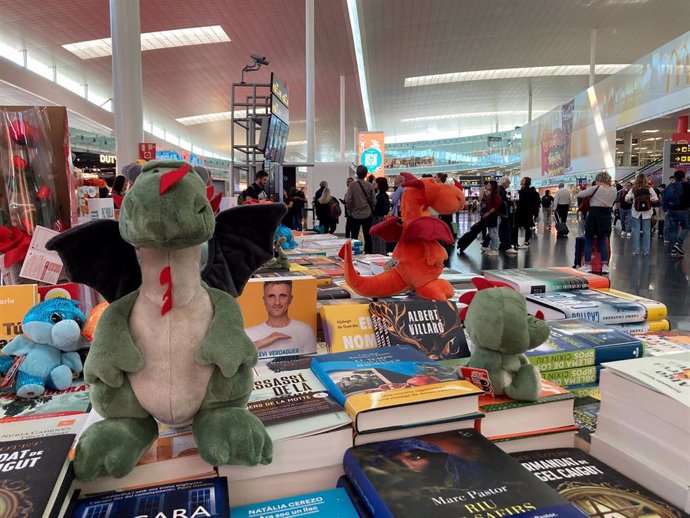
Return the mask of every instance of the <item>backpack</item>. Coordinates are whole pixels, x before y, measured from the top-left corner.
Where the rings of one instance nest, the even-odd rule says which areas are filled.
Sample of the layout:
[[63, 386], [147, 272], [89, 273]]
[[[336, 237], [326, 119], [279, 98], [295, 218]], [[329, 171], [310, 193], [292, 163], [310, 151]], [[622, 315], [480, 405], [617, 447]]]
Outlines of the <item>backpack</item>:
[[663, 194], [664, 204], [668, 210], [681, 210], [689, 207], [686, 193], [687, 186], [682, 182], [675, 182], [666, 188]]
[[645, 212], [652, 209], [652, 204], [651, 195], [648, 188], [642, 188], [644, 189], [639, 189], [634, 192], [634, 207], [637, 212]]
[[338, 201], [335, 197], [332, 197], [329, 203], [330, 214], [333, 219], [337, 220], [342, 214], [342, 210]]
[[237, 204], [240, 205], [244, 204], [245, 200], [246, 202], [247, 193], [247, 189], [245, 189], [238, 195], [237, 200]]

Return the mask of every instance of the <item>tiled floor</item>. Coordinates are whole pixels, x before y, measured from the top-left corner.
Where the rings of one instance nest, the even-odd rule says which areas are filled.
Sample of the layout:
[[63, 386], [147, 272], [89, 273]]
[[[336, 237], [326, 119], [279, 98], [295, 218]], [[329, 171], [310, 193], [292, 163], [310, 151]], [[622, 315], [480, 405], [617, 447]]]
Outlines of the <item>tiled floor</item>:
[[[620, 237], [620, 229], [611, 236], [612, 257], [610, 263], [610, 276], [612, 288], [636, 294], [663, 302], [668, 308], [672, 328], [690, 330], [690, 251], [685, 259], [672, 258], [662, 240], [653, 235], [650, 255], [646, 257], [632, 256], [632, 247], [630, 239]], [[582, 234], [581, 225], [572, 218], [569, 222], [570, 234], [568, 238], [557, 239], [553, 227], [551, 232], [544, 232], [543, 226], [539, 227], [537, 237], [532, 239], [530, 250], [520, 250], [518, 255], [510, 256], [502, 253], [497, 257], [488, 257], [481, 254], [480, 241], [476, 241], [461, 255], [453, 253], [451, 266], [466, 272], [480, 272], [485, 269], [494, 269], [553, 266], [572, 266], [574, 261], [574, 251], [575, 237]], [[460, 221], [461, 232], [478, 219], [476, 215], [462, 214]]]

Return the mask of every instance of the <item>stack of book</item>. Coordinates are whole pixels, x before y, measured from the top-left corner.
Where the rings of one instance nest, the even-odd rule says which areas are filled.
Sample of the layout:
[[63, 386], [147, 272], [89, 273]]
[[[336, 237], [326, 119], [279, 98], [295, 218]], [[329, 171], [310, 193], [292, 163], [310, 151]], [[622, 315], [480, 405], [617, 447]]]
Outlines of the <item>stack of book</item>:
[[602, 403], [598, 418], [596, 432], [592, 435], [591, 454], [618, 470], [686, 512], [690, 512], [690, 426], [690, 352], [609, 363], [602, 372], [600, 387]]
[[636, 334], [644, 332], [669, 330], [670, 325], [666, 319], [667, 309], [665, 305], [659, 302], [611, 289], [585, 289], [531, 294], [526, 295], [528, 310], [531, 314], [541, 311], [547, 321], [553, 320], [579, 318], [604, 324], [618, 330]]
[[603, 362], [644, 357], [644, 347], [642, 341], [627, 333], [613, 329], [609, 326], [591, 321], [578, 319], [555, 320], [550, 322], [551, 332], [546, 342], [534, 349], [529, 350], [525, 353], [531, 363], [539, 369], [542, 377], [564, 387], [573, 387], [578, 388], [597, 383], [599, 371]]
[[354, 266], [361, 275], [376, 275], [383, 272], [386, 266], [391, 260], [390, 256], [379, 254], [363, 254], [358, 256], [354, 261]]
[[519, 269], [487, 270], [483, 272], [486, 280], [504, 282], [519, 292], [526, 295], [540, 293], [600, 288], [605, 289], [610, 287], [609, 278], [587, 273], [571, 268], [550, 267], [546, 268], [527, 268]]

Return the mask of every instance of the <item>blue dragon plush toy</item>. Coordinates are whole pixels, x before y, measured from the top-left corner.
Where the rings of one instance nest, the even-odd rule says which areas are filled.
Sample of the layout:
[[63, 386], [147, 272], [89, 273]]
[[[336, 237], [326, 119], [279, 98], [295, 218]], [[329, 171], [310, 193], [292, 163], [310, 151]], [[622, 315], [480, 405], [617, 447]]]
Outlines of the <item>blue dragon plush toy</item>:
[[25, 356], [18, 370], [16, 380], [16, 395], [25, 398], [35, 398], [41, 396], [47, 388], [63, 390], [69, 387], [73, 378], [72, 373], [82, 373], [83, 365], [77, 350], [83, 347], [81, 333], [86, 317], [78, 306], [78, 302], [62, 298], [53, 298], [40, 303], [29, 310], [22, 321], [23, 334], [15, 337], [3, 349], [4, 356], [0, 356], [0, 372], [5, 373], [15, 360], [11, 356]]

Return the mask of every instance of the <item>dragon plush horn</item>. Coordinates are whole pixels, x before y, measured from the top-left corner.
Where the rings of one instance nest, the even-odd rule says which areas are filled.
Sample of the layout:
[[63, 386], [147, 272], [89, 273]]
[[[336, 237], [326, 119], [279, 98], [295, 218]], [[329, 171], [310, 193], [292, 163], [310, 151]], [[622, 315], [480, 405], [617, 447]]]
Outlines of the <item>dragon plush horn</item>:
[[400, 174], [406, 181], [400, 185], [403, 187], [410, 187], [418, 189], [424, 190], [425, 186], [422, 180], [409, 173], [404, 172]]

